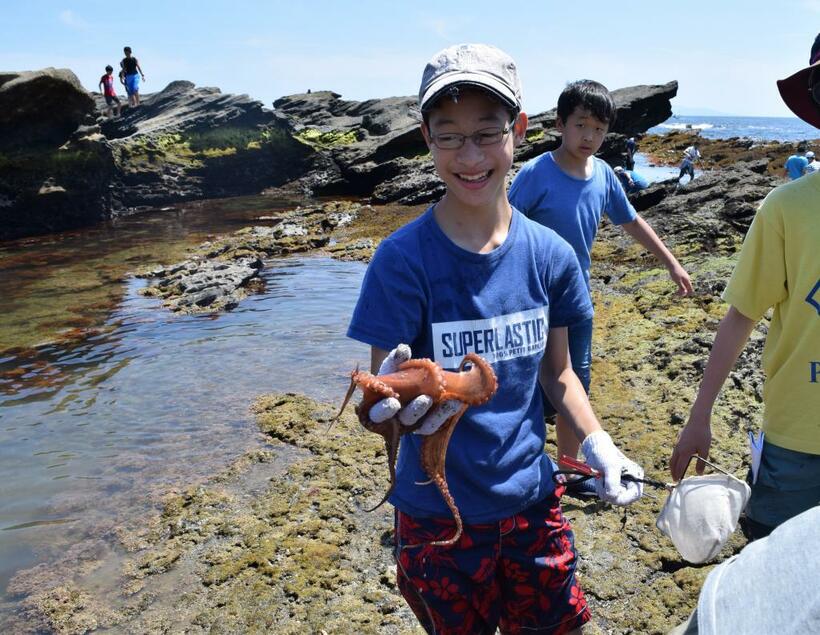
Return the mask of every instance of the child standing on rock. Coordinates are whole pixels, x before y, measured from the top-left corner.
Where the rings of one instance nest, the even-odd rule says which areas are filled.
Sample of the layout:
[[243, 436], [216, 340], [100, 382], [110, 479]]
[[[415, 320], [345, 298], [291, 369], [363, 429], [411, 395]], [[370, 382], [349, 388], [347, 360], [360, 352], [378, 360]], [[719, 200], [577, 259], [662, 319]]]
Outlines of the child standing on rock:
[[110, 118], [113, 116], [113, 107], [116, 103], [116, 116], [119, 117], [121, 113], [121, 103], [117, 95], [114, 87], [113, 72], [113, 67], [108, 64], [105, 68], [106, 73], [101, 78], [99, 84], [107, 105], [106, 115]]
[[[478, 353], [490, 363], [498, 379], [498, 392], [486, 404], [469, 408], [455, 427], [446, 458], [447, 481], [465, 522], [462, 537], [450, 547], [428, 544], [452, 536], [456, 525], [439, 491], [426, 482], [419, 455], [423, 435], [433, 433], [452, 410], [451, 401], [435, 406], [418, 432], [402, 436], [395, 490], [389, 500], [396, 508], [395, 530], [398, 585], [404, 597], [428, 633], [483, 633], [523, 631], [577, 633], [590, 614], [575, 578], [576, 554], [571, 528], [562, 513], [551, 463], [544, 452], [545, 430], [540, 384], [582, 443], [589, 463], [601, 471], [600, 496], [613, 503], [628, 505], [642, 496], [641, 484], [620, 478], [625, 474], [642, 477], [642, 468], [623, 456], [599, 423], [569, 362], [566, 328], [592, 317], [592, 308], [583, 275], [572, 248], [555, 233], [530, 220], [508, 203], [504, 179], [512, 164], [514, 148], [523, 140], [527, 126], [515, 62], [503, 52], [487, 45], [467, 44], [442, 50], [425, 67], [419, 93], [421, 129], [446, 192], [441, 200], [381, 243], [367, 271], [347, 335], [371, 346], [371, 369], [388, 371], [411, 354], [407, 342], [418, 357], [429, 357], [447, 369], [456, 369], [466, 353]], [[414, 423], [431, 405], [423, 396], [402, 409], [397, 400], [383, 400], [369, 411], [373, 423], [395, 416], [403, 424]]]
[[129, 104], [132, 108], [138, 106], [140, 102], [139, 91], [140, 78], [145, 82], [145, 76], [136, 57], [132, 56], [132, 50], [128, 45], [123, 49], [125, 57], [120, 62], [121, 71], [120, 74], [121, 79], [125, 86], [127, 94], [129, 98]]
[[[608, 90], [600, 82], [581, 80], [568, 85], [558, 98], [556, 126], [562, 134], [561, 145], [557, 150], [545, 153], [527, 162], [520, 170], [510, 188], [509, 197], [511, 204], [529, 218], [555, 231], [573, 247], [583, 270], [585, 285], [588, 290], [592, 247], [603, 213], [658, 259], [666, 267], [681, 296], [691, 294], [693, 290], [688, 274], [647, 223], [636, 213], [612, 168], [605, 162], [595, 156], [616, 116], [615, 104]], [[586, 319], [570, 326], [568, 332], [569, 349], [573, 368], [585, 390], [589, 391], [591, 372], [592, 314]], [[559, 411], [556, 421], [558, 456], [577, 457], [579, 446], [576, 436]], [[569, 483], [569, 492], [586, 493], [583, 488], [591, 482]], [[544, 404], [549, 416], [557, 410], [549, 404]]]

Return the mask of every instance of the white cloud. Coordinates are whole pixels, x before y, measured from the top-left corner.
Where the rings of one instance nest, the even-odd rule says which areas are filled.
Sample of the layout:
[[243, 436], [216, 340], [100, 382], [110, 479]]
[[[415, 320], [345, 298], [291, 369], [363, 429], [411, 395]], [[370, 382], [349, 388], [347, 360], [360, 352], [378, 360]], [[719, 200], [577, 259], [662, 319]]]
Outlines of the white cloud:
[[815, 13], [820, 13], [820, 0], [803, 0], [803, 7], [808, 10]]
[[70, 10], [64, 10], [59, 13], [59, 18], [60, 22], [72, 29], [82, 31], [88, 30], [90, 26], [85, 20]]

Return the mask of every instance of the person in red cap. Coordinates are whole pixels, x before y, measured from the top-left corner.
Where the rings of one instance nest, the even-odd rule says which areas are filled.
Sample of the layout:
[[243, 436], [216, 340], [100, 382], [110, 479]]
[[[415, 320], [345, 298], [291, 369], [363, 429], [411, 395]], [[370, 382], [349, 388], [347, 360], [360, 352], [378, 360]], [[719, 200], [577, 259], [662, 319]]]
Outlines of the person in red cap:
[[[766, 376], [763, 390], [764, 412], [763, 422], [764, 440], [759, 466], [753, 465], [748, 478], [753, 491], [746, 510], [748, 535], [754, 539], [768, 535], [777, 526], [820, 503], [820, 323], [820, 258], [816, 255], [820, 240], [820, 174], [813, 173], [774, 189], [763, 202], [752, 223], [739, 254], [737, 265], [722, 297], [731, 306], [718, 329], [699, 392], [671, 457], [670, 470], [676, 480], [681, 478], [691, 455], [708, 456], [711, 443], [710, 421], [713, 405], [723, 384], [758, 321], [771, 308], [773, 312], [762, 357], [763, 370]], [[784, 102], [798, 117], [820, 129], [820, 33], [811, 48], [809, 65], [786, 79], [776, 82]], [[696, 470], [703, 473], [702, 462]]]

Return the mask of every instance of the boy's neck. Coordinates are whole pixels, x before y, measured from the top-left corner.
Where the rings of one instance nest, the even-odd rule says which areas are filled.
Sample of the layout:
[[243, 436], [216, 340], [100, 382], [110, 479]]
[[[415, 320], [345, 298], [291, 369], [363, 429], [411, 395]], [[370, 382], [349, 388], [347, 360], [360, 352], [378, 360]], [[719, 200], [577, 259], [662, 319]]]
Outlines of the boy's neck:
[[561, 170], [570, 175], [577, 178], [586, 179], [592, 175], [594, 160], [592, 156], [586, 158], [574, 156], [562, 145], [552, 152], [552, 157]]
[[475, 253], [489, 253], [504, 243], [508, 234], [512, 216], [512, 209], [507, 199], [503, 198], [490, 207], [468, 208], [460, 204], [458, 200], [446, 194], [433, 208], [434, 217], [439, 227], [451, 241], [463, 249]]

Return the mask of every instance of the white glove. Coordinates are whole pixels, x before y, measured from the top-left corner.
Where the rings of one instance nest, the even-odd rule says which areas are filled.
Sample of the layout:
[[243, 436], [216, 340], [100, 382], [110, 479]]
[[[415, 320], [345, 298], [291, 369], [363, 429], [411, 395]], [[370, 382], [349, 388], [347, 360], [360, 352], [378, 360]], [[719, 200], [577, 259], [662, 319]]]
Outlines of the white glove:
[[590, 466], [603, 474], [602, 478], [595, 479], [596, 494], [603, 500], [618, 505], [628, 505], [639, 499], [643, 492], [643, 484], [635, 481], [622, 481], [622, 474], [628, 474], [641, 480], [644, 475], [642, 468], [624, 456], [616, 447], [608, 434], [601, 429], [587, 436], [584, 440], [581, 447], [587, 462]]
[[[420, 395], [411, 401], [403, 409], [398, 399], [394, 398], [386, 398], [373, 405], [368, 416], [375, 423], [381, 423], [397, 415], [399, 422], [406, 426], [412, 426], [421, 418], [430, 411], [433, 401], [429, 395]], [[457, 400], [448, 400], [437, 405], [419, 429], [414, 432], [421, 435], [428, 435], [433, 433], [450, 417], [458, 411], [462, 404]], [[400, 344], [388, 354], [379, 367], [378, 375], [390, 374], [397, 371], [400, 364], [412, 358], [411, 348], [406, 344]]]

